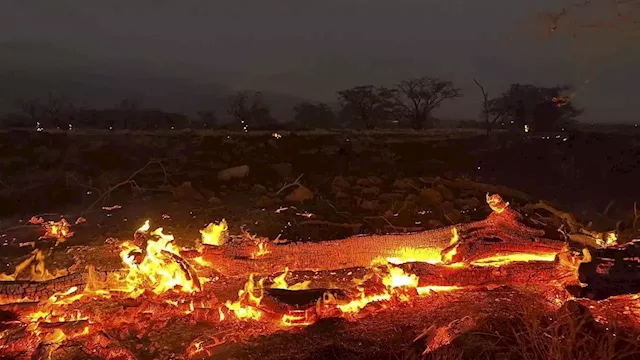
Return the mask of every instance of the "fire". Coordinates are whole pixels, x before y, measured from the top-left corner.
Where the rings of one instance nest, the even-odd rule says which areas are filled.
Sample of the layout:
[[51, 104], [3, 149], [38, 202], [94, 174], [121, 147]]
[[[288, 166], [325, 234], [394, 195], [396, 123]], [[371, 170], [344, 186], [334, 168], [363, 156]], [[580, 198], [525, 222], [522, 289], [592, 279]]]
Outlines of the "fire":
[[488, 204], [492, 210], [493, 211], [499, 214], [503, 212], [509, 205], [509, 202], [505, 202], [501, 197], [501, 196], [497, 194], [489, 195], [487, 192], [486, 196], [486, 200]]
[[[263, 313], [259, 308], [261, 302], [264, 295], [263, 283], [265, 279], [260, 279], [257, 283], [253, 280], [255, 275], [251, 274], [243, 289], [238, 290], [238, 298], [235, 302], [227, 301], [225, 302], [225, 306], [234, 313], [237, 319], [244, 320], [258, 320], [262, 317]], [[256, 291], [259, 295], [255, 295]]]
[[458, 232], [456, 227], [452, 227], [452, 236], [451, 238], [449, 247], [453, 247], [448, 251], [442, 255], [442, 261], [446, 264], [450, 264], [453, 260], [453, 255], [454, 257], [457, 253], [457, 245], [456, 245], [459, 241], [459, 237]]
[[44, 239], [57, 239], [56, 245], [65, 241], [69, 237], [73, 236], [73, 232], [70, 231], [70, 225], [66, 219], [62, 218], [61, 220], [56, 222], [52, 221], [44, 222], [42, 224], [46, 231], [44, 235], [39, 238]]
[[418, 277], [413, 274], [407, 274], [400, 268], [396, 267], [392, 267], [388, 269], [390, 273], [382, 279], [382, 283], [389, 288], [405, 287], [409, 287], [416, 288], [418, 285]]
[[507, 255], [497, 255], [485, 258], [472, 262], [471, 261], [471, 265], [478, 266], [490, 266], [497, 267], [502, 266], [509, 263], [516, 262], [544, 261], [554, 261], [556, 257], [556, 252], [553, 253], [541, 254], [519, 253], [515, 253]]
[[[200, 291], [200, 282], [190, 265], [181, 257], [179, 248], [175, 245], [173, 236], [164, 234], [162, 228], [158, 228], [150, 234], [158, 240], [148, 239], [145, 251], [128, 240], [121, 245], [122, 250], [120, 254], [124, 264], [128, 266], [128, 273], [124, 279], [125, 285], [124, 291], [129, 293], [134, 297], [140, 295], [147, 285], [154, 293], [159, 294], [171, 290], [177, 290], [188, 293]], [[148, 220], [137, 232], [146, 232], [149, 228]], [[144, 254], [142, 261], [138, 260], [138, 254]]]
[[30, 274], [27, 280], [40, 281], [44, 281], [53, 279], [67, 274], [67, 270], [56, 270], [53, 274], [45, 267], [45, 257], [41, 250], [36, 249], [31, 254], [31, 256], [16, 266], [13, 274], [0, 273], [0, 281], [14, 281], [18, 279], [18, 277], [25, 269], [30, 268]]
[[395, 256], [385, 258], [386, 262], [398, 265], [401, 264], [411, 262], [423, 262], [432, 264], [436, 264], [441, 262], [440, 249], [434, 248], [414, 248], [404, 247], [396, 250], [394, 253]]
[[270, 252], [267, 247], [268, 247], [268, 241], [263, 239], [264, 240], [259, 240], [256, 245], [257, 245], [257, 250], [252, 253], [252, 258], [255, 259], [262, 256], [269, 254]]
[[209, 245], [220, 246], [224, 245], [225, 241], [225, 235], [228, 228], [227, 222], [224, 218], [222, 221], [217, 224], [212, 223], [208, 224], [206, 228], [200, 231], [202, 244]]
[[273, 283], [270, 288], [284, 289], [293, 290], [293, 291], [300, 290], [309, 289], [309, 284], [310, 286], [311, 281], [306, 281], [302, 282], [289, 286], [285, 278], [289, 271], [288, 267], [285, 267], [284, 272], [280, 275], [273, 279]]

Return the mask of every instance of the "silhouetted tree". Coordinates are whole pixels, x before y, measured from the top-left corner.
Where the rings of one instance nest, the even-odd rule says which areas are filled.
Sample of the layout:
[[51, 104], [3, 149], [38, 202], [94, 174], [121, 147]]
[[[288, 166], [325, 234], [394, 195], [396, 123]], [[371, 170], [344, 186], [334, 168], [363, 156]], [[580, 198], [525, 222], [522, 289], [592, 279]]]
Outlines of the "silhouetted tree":
[[569, 96], [563, 94], [571, 89], [570, 85], [565, 85], [550, 87], [540, 87], [528, 84], [512, 84], [509, 90], [499, 97], [493, 99], [488, 102], [488, 113], [501, 118], [514, 124], [520, 129], [524, 129], [525, 125], [532, 131], [550, 131], [564, 127], [574, 121], [582, 112], [573, 105]]
[[423, 77], [406, 80], [397, 85], [397, 101], [403, 111], [405, 117], [409, 119], [414, 129], [422, 129], [426, 125], [430, 128], [434, 123], [430, 123], [432, 111], [440, 106], [446, 100], [456, 98], [462, 96], [461, 90], [453, 86], [452, 82], [448, 81], [443, 81], [437, 78], [429, 77]]
[[266, 104], [264, 104], [262, 93], [254, 91], [239, 91], [229, 97], [227, 110], [228, 114], [234, 118], [243, 128], [246, 132], [250, 127], [255, 129], [272, 127], [276, 122], [274, 118], [270, 115], [270, 110]]
[[358, 121], [364, 124], [367, 129], [373, 129], [381, 124], [389, 121], [395, 119], [395, 112], [397, 109], [397, 105], [395, 101], [395, 90], [383, 87], [376, 87], [372, 85], [366, 85], [364, 86], [359, 86], [338, 92], [339, 100], [342, 107], [341, 112], [341, 117], [351, 122]]
[[211, 129], [215, 128], [218, 122], [217, 116], [216, 115], [214, 111], [210, 110], [204, 110], [198, 112], [198, 116], [199, 116], [202, 127], [206, 128]]
[[51, 124], [54, 128], [67, 129], [69, 121], [71, 120], [71, 114], [75, 112], [76, 110], [74, 106], [69, 99], [57, 94], [54, 92], [50, 92], [46, 103], [44, 106], [44, 114], [46, 118], [48, 118]]
[[[481, 84], [475, 79], [473, 79], [474, 83], [479, 87], [483, 97], [483, 104], [481, 114], [482, 115], [487, 136], [489, 136], [496, 122], [505, 114], [506, 108], [505, 106], [500, 106], [499, 101], [494, 100], [492, 103], [489, 98], [489, 94]], [[494, 108], [490, 108], [491, 105]]]
[[329, 128], [333, 126], [335, 122], [335, 115], [329, 106], [324, 103], [314, 103], [304, 102], [294, 106], [294, 112], [295, 114], [294, 119], [297, 125], [310, 128]]
[[29, 100], [21, 99], [16, 102], [18, 107], [23, 114], [28, 117], [28, 119], [33, 123], [30, 125], [35, 125], [39, 120], [40, 122], [44, 114], [44, 106], [37, 100]]

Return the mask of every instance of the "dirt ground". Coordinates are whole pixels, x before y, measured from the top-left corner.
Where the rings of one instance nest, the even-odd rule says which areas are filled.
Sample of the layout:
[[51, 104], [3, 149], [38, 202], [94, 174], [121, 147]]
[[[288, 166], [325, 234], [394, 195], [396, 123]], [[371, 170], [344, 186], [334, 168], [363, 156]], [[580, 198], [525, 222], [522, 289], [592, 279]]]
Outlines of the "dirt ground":
[[[86, 218], [87, 222], [76, 227], [76, 234], [59, 247], [48, 241], [37, 241], [36, 247], [46, 249], [51, 268], [68, 268], [74, 264], [74, 249], [103, 245], [109, 237], [128, 239], [145, 219], [175, 235], [179, 245], [192, 246], [207, 223], [226, 219], [233, 234], [244, 230], [273, 240], [314, 241], [344, 238], [355, 234], [411, 232], [485, 218], [491, 212], [485, 201], [486, 192], [498, 192], [516, 208], [542, 199], [574, 214], [583, 223], [599, 230], [620, 229], [623, 241], [637, 234], [634, 224], [634, 201], [640, 198], [640, 165], [640, 140], [625, 134], [575, 134], [525, 139], [502, 134], [490, 139], [471, 131], [398, 132], [325, 132], [248, 134], [216, 132], [117, 133], [57, 133], [14, 131], [0, 134], [0, 272], [10, 273], [18, 262], [34, 249], [23, 244], [38, 240], [40, 227], [27, 224], [31, 215], [49, 220]], [[406, 347], [429, 322], [446, 325], [465, 311], [476, 311], [454, 301], [439, 312], [407, 309], [391, 313], [382, 313], [354, 323], [339, 321], [327, 327], [325, 321], [302, 330], [260, 337], [251, 343], [223, 345], [213, 357], [246, 359], [393, 359], [416, 354]], [[489, 307], [503, 298], [525, 296], [520, 290], [509, 289], [477, 294], [477, 307]], [[396, 328], [391, 318], [402, 317], [405, 328]], [[247, 166], [230, 172], [235, 177], [224, 180], [225, 169]], [[310, 349], [300, 354], [292, 346], [293, 336], [297, 346]], [[337, 342], [323, 343], [336, 336]], [[437, 308], [434, 304], [416, 305]]]

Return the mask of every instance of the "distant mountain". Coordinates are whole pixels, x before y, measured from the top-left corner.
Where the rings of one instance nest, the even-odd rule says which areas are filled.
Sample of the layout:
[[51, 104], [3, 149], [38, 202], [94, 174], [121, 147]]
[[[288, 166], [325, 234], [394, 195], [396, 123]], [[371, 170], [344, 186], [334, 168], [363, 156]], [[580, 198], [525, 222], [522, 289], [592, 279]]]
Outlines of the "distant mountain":
[[[108, 108], [120, 103], [125, 98], [135, 99], [140, 102], [140, 107], [193, 115], [202, 110], [214, 110], [219, 117], [224, 120], [227, 99], [234, 89], [196, 75], [192, 69], [152, 68], [144, 64], [133, 62], [112, 61], [88, 56], [46, 44], [18, 43], [0, 43], [0, 95], [0, 115], [19, 110], [15, 106], [17, 100], [46, 99], [49, 93], [53, 92], [71, 101], [74, 105], [87, 108]], [[293, 107], [298, 103], [306, 100], [292, 96], [264, 91], [265, 100], [271, 108], [273, 116], [281, 122], [293, 120]], [[166, 76], [167, 72], [176, 76]]]

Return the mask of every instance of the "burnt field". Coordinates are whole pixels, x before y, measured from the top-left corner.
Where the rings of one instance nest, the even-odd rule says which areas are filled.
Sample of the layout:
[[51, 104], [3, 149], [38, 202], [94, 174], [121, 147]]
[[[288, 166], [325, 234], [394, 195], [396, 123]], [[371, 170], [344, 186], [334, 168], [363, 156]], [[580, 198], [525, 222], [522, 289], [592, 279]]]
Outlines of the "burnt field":
[[239, 133], [183, 131], [150, 133], [55, 133], [16, 131], [0, 133], [1, 205], [0, 359], [154, 359], [197, 358], [232, 359], [590, 359], [634, 359], [640, 354], [636, 338], [640, 331], [640, 248], [637, 244], [640, 210], [634, 211], [634, 201], [640, 198], [640, 141], [630, 134], [576, 133], [524, 138], [502, 133], [489, 139], [474, 131]]

